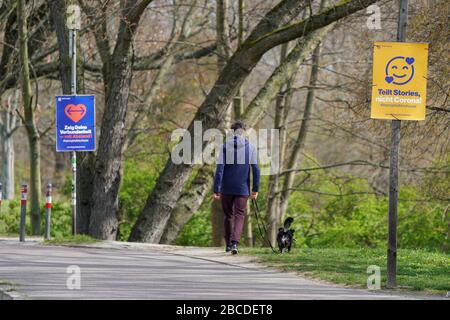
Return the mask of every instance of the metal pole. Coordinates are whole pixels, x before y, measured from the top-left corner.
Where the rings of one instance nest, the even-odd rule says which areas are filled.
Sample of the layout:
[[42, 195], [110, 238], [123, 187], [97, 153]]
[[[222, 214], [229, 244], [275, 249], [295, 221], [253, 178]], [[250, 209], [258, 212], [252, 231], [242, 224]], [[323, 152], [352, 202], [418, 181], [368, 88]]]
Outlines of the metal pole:
[[52, 185], [50, 182], [47, 186], [46, 198], [46, 202], [45, 209], [46, 207], [45, 226], [45, 239], [50, 239], [51, 225], [51, 220], [52, 200]]
[[391, 126], [392, 135], [391, 140], [390, 169], [389, 174], [390, 174], [389, 181], [389, 203], [388, 226], [388, 239], [387, 262], [387, 287], [392, 288], [396, 286], [397, 252], [397, 224], [398, 216], [397, 218], [398, 195], [398, 175], [399, 155], [400, 131], [401, 121], [397, 120], [393, 120]]
[[[397, 233], [398, 211], [398, 181], [399, 159], [400, 136], [401, 122], [400, 120], [392, 120], [391, 127], [391, 146], [389, 178], [389, 202], [388, 225], [388, 239], [387, 262], [387, 288], [392, 288], [396, 286], [397, 256]], [[404, 42], [406, 32], [408, 0], [400, 0], [399, 14], [398, 19], [397, 42]]]
[[[77, 196], [76, 198], [77, 191], [76, 184], [77, 162], [77, 156], [75, 151], [73, 151], [71, 156], [72, 174], [72, 234], [76, 236], [77, 228]], [[77, 30], [72, 28], [69, 32], [69, 43], [70, 55], [72, 60], [71, 69], [71, 94], [76, 96], [77, 88], [77, 74], [76, 65], [77, 61], [76, 54], [76, 42]]]
[[0, 214], [1, 212], [2, 200], [3, 198], [2, 189], [3, 187], [1, 182], [0, 184]]
[[72, 234], [76, 236], [77, 230], [77, 186], [76, 188], [77, 182], [77, 157], [76, 152], [72, 152], [72, 157], [71, 161], [72, 165]]
[[28, 187], [26, 183], [22, 183], [21, 194], [21, 204], [20, 219], [20, 223], [19, 228], [20, 234], [19, 238], [20, 242], [24, 242], [25, 240], [26, 217], [27, 197], [27, 192]]

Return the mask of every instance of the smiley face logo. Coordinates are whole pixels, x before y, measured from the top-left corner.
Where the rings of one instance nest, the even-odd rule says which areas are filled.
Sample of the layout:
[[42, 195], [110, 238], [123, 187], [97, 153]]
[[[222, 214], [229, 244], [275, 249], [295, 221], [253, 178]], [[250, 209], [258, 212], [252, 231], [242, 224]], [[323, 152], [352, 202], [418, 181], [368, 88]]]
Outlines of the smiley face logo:
[[399, 85], [403, 85], [409, 82], [413, 78], [414, 74], [414, 68], [413, 64], [414, 62], [414, 58], [410, 57], [397, 56], [388, 61], [386, 65], [385, 74], [386, 72], [385, 82]]

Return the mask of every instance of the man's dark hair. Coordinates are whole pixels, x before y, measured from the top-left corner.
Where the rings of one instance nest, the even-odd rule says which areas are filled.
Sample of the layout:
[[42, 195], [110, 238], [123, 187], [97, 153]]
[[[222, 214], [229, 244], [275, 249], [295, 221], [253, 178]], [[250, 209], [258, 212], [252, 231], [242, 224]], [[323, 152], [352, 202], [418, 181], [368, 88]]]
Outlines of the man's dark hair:
[[241, 129], [242, 130], [246, 130], [246, 126], [245, 125], [242, 121], [238, 120], [236, 121], [231, 125], [231, 129], [233, 130], [237, 130]]

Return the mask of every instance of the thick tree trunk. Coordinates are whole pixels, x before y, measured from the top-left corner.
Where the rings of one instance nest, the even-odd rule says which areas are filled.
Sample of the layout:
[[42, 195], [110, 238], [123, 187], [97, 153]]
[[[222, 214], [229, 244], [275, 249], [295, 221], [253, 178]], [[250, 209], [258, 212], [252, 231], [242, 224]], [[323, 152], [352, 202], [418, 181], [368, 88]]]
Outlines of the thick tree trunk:
[[93, 153], [80, 153], [77, 157], [77, 190], [79, 190], [77, 197], [77, 234], [89, 234], [89, 230], [91, 211], [92, 205], [93, 183], [94, 172], [95, 156]]
[[171, 215], [163, 234], [160, 243], [169, 244], [176, 240], [179, 233], [183, 227], [200, 207], [211, 188], [213, 180], [212, 175], [213, 171], [211, 165], [204, 165], [198, 172], [191, 184], [183, 194], [178, 201], [172, 215]]
[[103, 68], [111, 73], [104, 75], [106, 94], [105, 111], [103, 115], [101, 131], [95, 163], [92, 188], [91, 209], [89, 221], [89, 234], [95, 238], [111, 240], [116, 240], [118, 228], [118, 199], [121, 182], [123, 151], [126, 140], [126, 119], [132, 74], [133, 54], [131, 45], [138, 25], [143, 12], [150, 0], [137, 1], [129, 0], [124, 3], [123, 14], [118, 33], [116, 44], [112, 56], [105, 58], [110, 68]]
[[31, 219], [32, 235], [40, 235], [41, 215], [41, 209], [40, 205], [41, 193], [41, 176], [40, 169], [41, 165], [40, 161], [41, 157], [40, 150], [40, 138], [36, 131], [33, 130], [28, 132], [29, 139], [30, 153], [30, 191], [31, 209]]
[[127, 47], [127, 52], [119, 57], [112, 65], [114, 73], [111, 77], [112, 81], [108, 84], [107, 91], [105, 112], [102, 121], [102, 126], [97, 156], [95, 162], [94, 176], [92, 194], [92, 208], [89, 229], [89, 234], [95, 238], [102, 239], [115, 240], [118, 224], [118, 194], [121, 182], [121, 167], [123, 148], [125, 140], [125, 124], [131, 77], [131, 63], [132, 57], [130, 47]]
[[56, 152], [55, 155], [54, 171], [52, 184], [55, 189], [60, 189], [64, 184], [66, 176], [67, 168], [67, 164], [70, 160], [66, 153], [58, 152]]
[[49, 2], [51, 15], [54, 29], [56, 34], [58, 44], [59, 54], [59, 78], [61, 83], [63, 94], [71, 94], [71, 62], [69, 48], [69, 38], [65, 15], [66, 9], [65, 0], [54, 0]]
[[[276, 46], [299, 37], [308, 35], [312, 32], [368, 6], [376, 0], [348, 0], [303, 21], [286, 27], [279, 28], [289, 22], [303, 9], [303, 5], [298, 6], [298, 1], [284, 0], [267, 14], [261, 21], [243, 44], [234, 54], [224, 68], [212, 89], [198, 110], [188, 129], [189, 133], [193, 136], [194, 121], [202, 121], [204, 130], [217, 127], [224, 121], [221, 116], [236, 94], [238, 89], [260, 59], [264, 53]], [[137, 221], [133, 227], [129, 240], [132, 241], [159, 242], [172, 212], [193, 169], [192, 164], [175, 164], [168, 160]], [[259, 111], [256, 116], [260, 116]]]

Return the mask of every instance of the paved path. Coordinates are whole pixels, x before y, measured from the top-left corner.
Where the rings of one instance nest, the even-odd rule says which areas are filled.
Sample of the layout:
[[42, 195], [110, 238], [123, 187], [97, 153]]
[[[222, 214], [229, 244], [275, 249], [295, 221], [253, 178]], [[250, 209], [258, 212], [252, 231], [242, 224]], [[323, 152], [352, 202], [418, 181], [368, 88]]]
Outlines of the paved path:
[[[44, 246], [36, 242], [20, 243], [16, 241], [0, 239], [0, 285], [2, 280], [13, 284], [18, 292], [32, 299], [223, 299], [404, 299], [415, 298], [419, 296], [408, 296], [348, 288], [308, 280], [294, 274], [278, 272], [258, 265], [251, 258], [226, 256], [218, 249], [189, 248], [140, 244], [106, 243], [97, 244], [93, 247]], [[69, 265], [78, 265], [81, 269], [81, 290], [68, 290], [66, 284], [68, 276], [66, 272]]]

